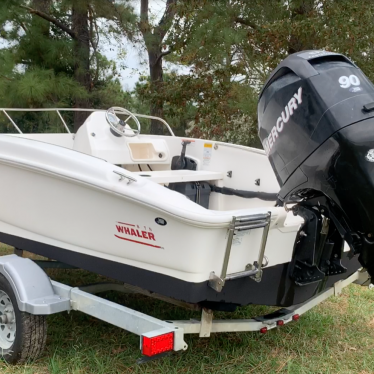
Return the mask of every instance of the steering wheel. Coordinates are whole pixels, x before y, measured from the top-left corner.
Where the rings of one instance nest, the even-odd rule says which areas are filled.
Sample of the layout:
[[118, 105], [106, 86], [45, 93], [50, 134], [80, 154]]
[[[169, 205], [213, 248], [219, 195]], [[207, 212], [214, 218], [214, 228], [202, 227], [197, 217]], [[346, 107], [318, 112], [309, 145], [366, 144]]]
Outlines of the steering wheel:
[[[120, 107], [111, 107], [106, 111], [105, 116], [108, 123], [112, 131], [121, 136], [134, 137], [140, 134], [141, 126], [139, 121], [137, 117], [132, 113], [128, 110]], [[137, 126], [137, 130], [132, 129], [127, 123], [129, 119], [133, 120]], [[124, 121], [118, 118], [115, 112], [122, 114], [128, 115], [127, 119]]]

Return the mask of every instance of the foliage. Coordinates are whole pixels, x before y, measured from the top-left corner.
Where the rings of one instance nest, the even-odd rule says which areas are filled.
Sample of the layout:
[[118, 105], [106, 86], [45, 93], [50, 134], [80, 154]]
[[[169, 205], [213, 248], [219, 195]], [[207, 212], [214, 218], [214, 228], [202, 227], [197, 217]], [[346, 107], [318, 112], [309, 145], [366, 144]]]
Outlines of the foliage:
[[[159, 91], [152, 91], [152, 84], [148, 77], [141, 77], [135, 88], [133, 98], [134, 109], [139, 113], [147, 113], [152, 102], [156, 102], [159, 101], [163, 106], [163, 113], [166, 120], [173, 129], [174, 133], [179, 136], [185, 136], [188, 128], [196, 113], [196, 107], [190, 102], [180, 102], [173, 99], [173, 92], [162, 92], [162, 99], [160, 100], [161, 92], [160, 90], [166, 87], [170, 87], [171, 83], [178, 79], [178, 75], [174, 73], [165, 74], [163, 78], [163, 84], [159, 86]], [[142, 128], [147, 132], [151, 132], [150, 123], [147, 121], [142, 121]], [[162, 127], [163, 133], [167, 133], [166, 127]]]
[[[95, 0], [85, 1], [84, 11], [89, 17], [88, 27], [90, 48], [87, 65], [90, 69], [82, 74], [89, 77], [86, 85], [79, 77], [81, 57], [75, 52], [77, 35], [73, 34], [72, 13], [73, 2], [69, 0], [57, 1], [48, 0], [18, 1], [6, 0], [0, 3], [0, 34], [6, 46], [0, 50], [1, 73], [0, 78], [0, 107], [24, 107], [28, 108], [45, 107], [71, 107], [77, 104], [99, 108], [106, 108], [113, 105], [126, 106], [126, 96], [118, 80], [117, 64], [108, 60], [103, 53], [105, 43], [100, 43], [100, 37], [111, 39], [126, 35], [131, 39], [133, 18], [132, 9], [126, 0], [115, 6], [112, 1], [101, 1]], [[50, 124], [42, 119], [37, 127], [26, 125], [30, 121], [24, 116], [19, 115], [18, 122], [26, 129], [37, 131], [51, 130]], [[8, 122], [1, 118], [2, 131], [8, 131]], [[42, 12], [40, 17], [36, 11]]]
[[373, 15], [373, 7], [370, 1], [326, 0], [291, 0], [287, 1], [271, 0], [254, 0], [250, 2], [243, 0], [211, 0], [180, 2], [172, 32], [169, 35], [167, 42], [174, 52], [168, 59], [190, 67], [190, 73], [186, 76], [180, 76], [159, 92], [160, 99], [171, 101], [179, 107], [186, 102], [193, 102], [197, 109], [192, 134], [245, 144], [256, 144], [256, 102], [259, 91], [269, 73], [289, 54], [306, 49], [325, 49], [344, 53], [353, 59], [369, 76], [373, 78], [372, 51], [373, 30], [371, 26]]
[[[89, 106], [106, 107], [113, 105], [127, 106], [136, 111], [163, 115], [173, 126], [178, 134], [209, 138], [258, 146], [256, 104], [259, 91], [272, 69], [290, 53], [306, 49], [324, 49], [340, 52], [349, 56], [374, 81], [373, 47], [374, 33], [372, 26], [374, 8], [371, 0], [253, 0], [249, 2], [245, 0], [167, 0], [162, 18], [157, 22], [148, 15], [148, 1], [110, 0], [3, 0], [0, 4], [0, 37], [6, 41], [5, 48], [0, 49], [0, 106], [20, 106], [33, 107], [70, 106], [78, 102], [87, 102]], [[112, 40], [122, 41], [124, 36], [141, 49], [146, 47], [150, 63], [150, 77], [142, 78], [132, 94], [123, 92], [119, 82], [118, 64], [105, 58], [104, 50]], [[74, 36], [68, 32], [72, 27], [72, 5], [87, 5], [90, 46], [89, 57], [89, 87], [78, 80]], [[49, 3], [49, 14], [56, 22], [48, 22], [26, 8]], [[189, 73], [181, 73], [179, 69], [164, 73], [163, 59], [188, 69]], [[136, 16], [131, 4], [142, 13]], [[144, 128], [149, 128], [149, 123], [144, 121]]]
[[[158, 23], [154, 25], [150, 22], [149, 5], [149, 0], [140, 0], [140, 9], [139, 32], [142, 36], [143, 41], [147, 51], [149, 68], [149, 85], [148, 90], [152, 94], [147, 98], [150, 106], [150, 114], [155, 117], [163, 117], [163, 108], [164, 100], [157, 98], [155, 94], [161, 90], [163, 85], [163, 58], [172, 52], [169, 50], [164, 50], [164, 39], [171, 27], [176, 13], [176, 8], [177, 0], [166, 0], [164, 13]], [[158, 120], [151, 119], [151, 131], [156, 134], [162, 134], [163, 128]]]

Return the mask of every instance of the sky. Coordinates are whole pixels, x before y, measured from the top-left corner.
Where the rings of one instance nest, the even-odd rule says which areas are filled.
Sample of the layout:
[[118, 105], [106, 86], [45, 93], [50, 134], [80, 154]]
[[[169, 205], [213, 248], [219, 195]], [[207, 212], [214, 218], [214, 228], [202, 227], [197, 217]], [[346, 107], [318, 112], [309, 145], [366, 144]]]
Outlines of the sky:
[[[104, 54], [108, 59], [116, 61], [120, 67], [119, 72], [120, 76], [119, 78], [122, 85], [123, 89], [127, 91], [131, 91], [134, 87], [139, 78], [139, 76], [143, 74], [148, 75], [148, 70], [146, 53], [139, 51], [139, 49], [135, 49], [124, 37], [122, 43], [122, 48], [126, 50], [126, 57], [122, 60], [118, 62], [118, 54], [120, 50], [120, 46], [114, 41], [112, 41], [111, 45], [107, 45], [104, 49]], [[124, 68], [121, 67], [123, 62]]]

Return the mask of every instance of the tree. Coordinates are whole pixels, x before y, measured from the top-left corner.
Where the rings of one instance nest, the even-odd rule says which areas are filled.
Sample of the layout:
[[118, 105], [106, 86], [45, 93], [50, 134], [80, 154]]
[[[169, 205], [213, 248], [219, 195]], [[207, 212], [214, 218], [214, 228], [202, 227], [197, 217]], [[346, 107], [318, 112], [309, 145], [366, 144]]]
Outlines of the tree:
[[[368, 0], [192, 0], [187, 1], [167, 0], [164, 13], [159, 22], [154, 25], [147, 0], [137, 0], [140, 7], [140, 17], [135, 17], [129, 0], [2, 0], [0, 4], [0, 36], [8, 42], [6, 48], [0, 49], [0, 100], [3, 104], [18, 106], [106, 106], [112, 100], [127, 104], [138, 110], [149, 106], [151, 115], [164, 116], [176, 126], [181, 135], [187, 128], [190, 135], [256, 145], [257, 120], [256, 107], [258, 92], [272, 69], [290, 53], [306, 49], [325, 49], [340, 52], [352, 58], [370, 78], [374, 79], [373, 49], [372, 42], [374, 38], [372, 2]], [[138, 35], [147, 51], [150, 77], [142, 80], [132, 95], [123, 93], [117, 78], [117, 66], [103, 56], [103, 47], [108, 41], [108, 35], [118, 40], [124, 36], [136, 43]], [[170, 72], [164, 74], [164, 60], [188, 67], [189, 73]], [[152, 120], [151, 132], [161, 133], [161, 124]], [[75, 118], [77, 129], [83, 118]]]
[[[34, 14], [24, 11], [18, 4], [8, 0], [0, 5], [0, 25], [8, 31], [2, 34], [8, 43], [8, 47], [0, 50], [0, 59], [5, 62], [7, 67], [6, 74], [0, 80], [0, 95], [3, 107], [29, 107], [69, 105], [71, 100], [76, 100], [86, 95], [85, 91], [71, 78], [71, 65], [72, 61], [68, 58], [71, 45], [67, 40], [50, 27], [50, 23]], [[38, 11], [49, 11], [52, 1], [34, 0], [30, 5], [34, 6]]]
[[[180, 77], [174, 72], [163, 75], [163, 81], [164, 83], [162, 88], [163, 110], [163, 116], [172, 128], [174, 133], [179, 136], [185, 136], [196, 114], [196, 108], [191, 101], [182, 101], [174, 100], [172, 96], [172, 90], [167, 95], [166, 88], [169, 87], [173, 87], [173, 83]], [[138, 113], [145, 113], [150, 106], [152, 101], [152, 91], [150, 90], [151, 84], [149, 77], [141, 76], [138, 83], [137, 83], [132, 95], [133, 100], [131, 104], [132, 108], [131, 109]], [[153, 130], [149, 124], [149, 121], [142, 121], [142, 132], [152, 133]], [[166, 128], [161, 124], [163, 133], [165, 132]], [[156, 92], [156, 96], [160, 95]], [[157, 96], [156, 99], [160, 99]]]
[[[89, 0], [82, 0], [73, 2], [72, 7], [72, 24], [71, 33], [74, 43], [73, 50], [74, 62], [74, 78], [81, 86], [85, 88], [87, 92], [91, 92], [90, 56], [90, 45], [89, 22], [89, 11], [90, 7]], [[84, 112], [75, 112], [74, 121], [74, 129], [76, 132], [86, 119], [88, 114]], [[85, 108], [89, 107], [89, 102], [88, 98], [83, 98], [75, 101], [74, 106], [76, 108]]]
[[[154, 27], [150, 24], [149, 17], [149, 7], [148, 0], [141, 0], [140, 17], [139, 28], [143, 37], [144, 43], [146, 47], [148, 56], [150, 77], [150, 89], [152, 93], [157, 92], [162, 89], [163, 75], [163, 57], [171, 53], [171, 49], [163, 51], [163, 42], [166, 35], [171, 26], [176, 10], [176, 4], [177, 0], [167, 0], [164, 14], [158, 24]], [[150, 115], [158, 117], [163, 117], [163, 100], [153, 95], [150, 101]], [[151, 122], [151, 133], [158, 134], [162, 133], [162, 125], [159, 121], [153, 120]]]
[[169, 86], [165, 86], [158, 92], [159, 100], [173, 101], [175, 105], [192, 102], [197, 106], [193, 135], [257, 145], [256, 141], [257, 123], [256, 106], [257, 96], [262, 85], [271, 71], [290, 53], [306, 49], [326, 49], [344, 53], [364, 68], [369, 77], [374, 75], [372, 61], [373, 53], [371, 43], [373, 36], [371, 3], [367, 0], [362, 2], [343, 0], [290, 0], [286, 1], [272, 0], [254, 0], [250, 2], [243, 0], [193, 0], [186, 2], [179, 2], [172, 28], [164, 44], [173, 45], [173, 54], [169, 56], [170, 60], [178, 62], [190, 67], [190, 73], [186, 75], [179, 75]]
[[[21, 97], [25, 98], [25, 106], [41, 106], [46, 105], [61, 106], [90, 107], [94, 95], [97, 104], [98, 88], [105, 90], [104, 80], [113, 88], [123, 91], [119, 85], [111, 83], [116, 74], [116, 64], [109, 64], [106, 58], [100, 53], [99, 40], [100, 33], [111, 36], [122, 35], [126, 29], [130, 32], [135, 19], [132, 9], [126, 0], [117, 6], [112, 1], [86, 0], [74, 1], [70, 0], [54, 1], [50, 0], [16, 1], [8, 0], [0, 5], [1, 14], [0, 19], [0, 25], [8, 24], [9, 31], [2, 34], [9, 42], [9, 48], [0, 51], [0, 55], [9, 62], [13, 56], [13, 65], [8, 79], [0, 80], [0, 89], [13, 93], [4, 97], [4, 101], [11, 104], [12, 100], [20, 107]], [[86, 117], [85, 113], [79, 112], [74, 117], [74, 132], [78, 129]]]

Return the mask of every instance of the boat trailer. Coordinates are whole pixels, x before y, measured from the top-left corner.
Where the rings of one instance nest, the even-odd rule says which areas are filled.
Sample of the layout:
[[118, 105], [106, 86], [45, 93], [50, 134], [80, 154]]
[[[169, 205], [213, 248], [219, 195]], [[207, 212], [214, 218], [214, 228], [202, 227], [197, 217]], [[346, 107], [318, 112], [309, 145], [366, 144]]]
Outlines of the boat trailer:
[[[371, 283], [368, 273], [364, 270], [357, 271], [346, 279], [338, 281], [330, 288], [305, 303], [290, 307], [280, 309], [270, 314], [250, 319], [218, 320], [213, 319], [213, 312], [208, 309], [202, 309], [201, 320], [184, 320], [164, 321], [110, 301], [95, 295], [99, 292], [116, 291], [127, 293], [140, 293], [182, 306], [186, 306], [181, 302], [167, 299], [160, 295], [149, 293], [134, 286], [111, 283], [101, 283], [79, 287], [73, 287], [51, 280], [42, 268], [63, 268], [65, 265], [51, 261], [50, 267], [47, 261], [37, 262], [14, 254], [0, 257], [0, 273], [9, 283], [14, 295], [7, 295], [7, 306], [0, 299], [0, 342], [12, 340], [12, 330], [15, 338], [17, 328], [16, 309], [22, 313], [27, 313], [34, 316], [45, 316], [65, 311], [79, 311], [140, 336], [140, 347], [143, 357], [137, 361], [142, 363], [165, 355], [174, 351], [182, 351], [187, 350], [188, 346], [184, 339], [184, 334], [197, 334], [201, 337], [209, 337], [212, 333], [227, 332], [241, 332], [258, 331], [264, 334], [269, 330], [282, 326], [292, 321], [297, 321], [301, 315], [332, 296], [338, 296], [344, 288], [353, 283], [370, 287]], [[0, 293], [5, 293], [1, 288]], [[15, 306], [12, 300], [16, 300]]]

